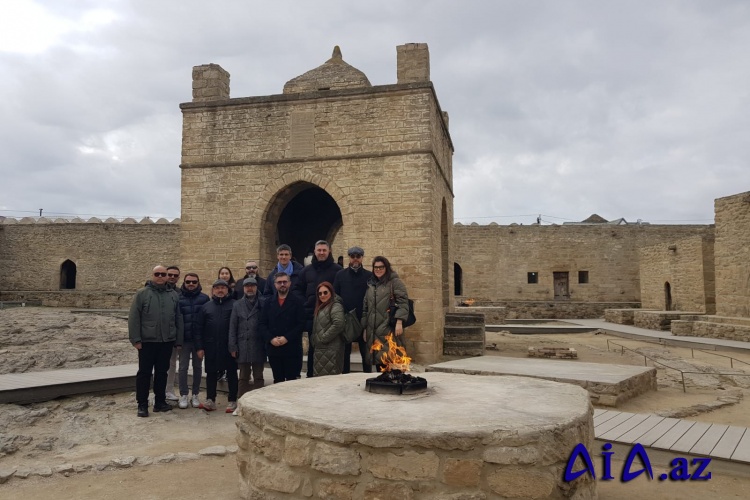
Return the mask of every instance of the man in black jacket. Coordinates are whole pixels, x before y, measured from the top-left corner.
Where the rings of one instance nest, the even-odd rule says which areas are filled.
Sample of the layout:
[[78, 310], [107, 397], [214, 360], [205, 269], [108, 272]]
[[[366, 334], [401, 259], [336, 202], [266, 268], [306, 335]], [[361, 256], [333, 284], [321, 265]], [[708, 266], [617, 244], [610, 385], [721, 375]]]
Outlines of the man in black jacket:
[[[308, 340], [312, 331], [314, 311], [317, 297], [317, 288], [319, 284], [326, 281], [333, 284], [337, 273], [343, 268], [335, 263], [331, 254], [330, 244], [324, 240], [318, 240], [315, 245], [312, 263], [303, 269], [294, 290], [297, 295], [304, 300], [305, 308], [305, 329], [308, 333]], [[311, 341], [308, 348], [307, 373], [308, 378], [313, 376], [313, 363], [314, 347]]]
[[[190, 272], [185, 275], [180, 291], [179, 306], [183, 317], [184, 331], [184, 339], [183, 346], [179, 353], [179, 359], [178, 380], [180, 396], [179, 401], [179, 408], [186, 409], [190, 405], [196, 409], [200, 406], [199, 396], [202, 373], [202, 361], [198, 356], [194, 338], [197, 330], [202, 327], [199, 323], [199, 312], [203, 305], [210, 301], [209, 297], [202, 292], [202, 288], [197, 274]], [[192, 358], [192, 400], [188, 402], [188, 368]]]
[[229, 334], [231, 313], [233, 308], [234, 300], [231, 296], [228, 283], [224, 280], [219, 279], [213, 283], [212, 292], [212, 300], [206, 303], [200, 310], [200, 327], [194, 336], [198, 356], [205, 359], [206, 382], [207, 400], [199, 407], [207, 411], [212, 411], [216, 409], [216, 389], [219, 371], [226, 371], [229, 390], [226, 412], [233, 413], [236, 408], [238, 385], [237, 365], [229, 350]]
[[304, 306], [300, 299], [289, 292], [291, 283], [291, 277], [283, 272], [278, 272], [274, 278], [275, 295], [265, 303], [261, 309], [260, 319], [258, 327], [261, 336], [266, 343], [267, 352], [274, 379], [274, 383], [278, 383], [299, 378], [302, 364], [302, 335], [305, 319]]
[[[362, 266], [364, 251], [361, 247], [353, 246], [348, 251], [350, 261], [349, 267], [338, 272], [333, 283], [335, 293], [342, 298], [344, 306], [346, 312], [356, 309], [357, 318], [361, 321], [363, 308], [363, 302], [367, 289], [367, 283], [372, 274]], [[366, 352], [366, 340], [361, 336], [356, 340], [362, 360], [363, 373], [372, 373], [369, 353]], [[352, 348], [352, 343], [345, 343], [343, 373], [350, 373], [350, 359]]]

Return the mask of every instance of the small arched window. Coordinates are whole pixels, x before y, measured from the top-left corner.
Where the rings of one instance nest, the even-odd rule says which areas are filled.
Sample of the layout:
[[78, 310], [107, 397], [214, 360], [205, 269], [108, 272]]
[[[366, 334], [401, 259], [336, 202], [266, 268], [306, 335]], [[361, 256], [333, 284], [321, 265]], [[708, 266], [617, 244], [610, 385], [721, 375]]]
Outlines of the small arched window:
[[77, 268], [75, 263], [70, 260], [66, 260], [61, 264], [60, 271], [60, 289], [76, 289], [76, 280]]
[[454, 295], [459, 296], [463, 295], [462, 288], [462, 269], [459, 264], [454, 262]]

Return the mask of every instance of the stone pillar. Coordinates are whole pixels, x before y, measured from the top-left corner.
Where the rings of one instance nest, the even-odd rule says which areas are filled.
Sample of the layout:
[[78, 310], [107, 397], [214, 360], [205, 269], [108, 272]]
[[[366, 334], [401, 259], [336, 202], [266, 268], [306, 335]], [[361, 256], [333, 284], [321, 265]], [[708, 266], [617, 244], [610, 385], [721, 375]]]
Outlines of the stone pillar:
[[399, 84], [430, 81], [430, 70], [428, 45], [425, 43], [411, 43], [403, 45], [397, 46], [397, 83]]
[[192, 75], [193, 81], [192, 86], [193, 98], [193, 102], [201, 102], [226, 99], [230, 98], [230, 74], [219, 65], [215, 64], [208, 64], [193, 67]]

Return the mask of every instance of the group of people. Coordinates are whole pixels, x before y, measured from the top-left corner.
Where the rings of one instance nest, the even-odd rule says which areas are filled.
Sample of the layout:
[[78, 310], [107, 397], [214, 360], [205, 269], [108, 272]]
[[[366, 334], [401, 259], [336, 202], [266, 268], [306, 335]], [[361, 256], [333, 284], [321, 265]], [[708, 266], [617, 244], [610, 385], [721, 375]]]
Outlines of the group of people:
[[[136, 378], [136, 395], [139, 417], [148, 417], [148, 398], [153, 374], [154, 412], [170, 411], [172, 407], [168, 400], [177, 401], [179, 408], [197, 407], [209, 411], [216, 410], [217, 381], [224, 372], [228, 385], [227, 413], [237, 414], [237, 401], [245, 392], [265, 386], [263, 373], [266, 359], [271, 366], [274, 384], [300, 378], [303, 367], [303, 335], [307, 331], [309, 341], [306, 377], [349, 373], [352, 344], [345, 341], [344, 332], [347, 312], [354, 311], [363, 331], [357, 339], [364, 373], [382, 365], [379, 352], [371, 353], [374, 340], [385, 344], [387, 335], [392, 332], [398, 344], [402, 344], [403, 324], [408, 315], [407, 289], [384, 256], [376, 256], [372, 262], [372, 272], [363, 268], [364, 250], [356, 245], [348, 249], [349, 265], [345, 268], [334, 262], [329, 242], [319, 240], [315, 245], [311, 263], [304, 267], [293, 259], [291, 248], [284, 244], [277, 248], [277, 263], [265, 279], [259, 276], [257, 261], [247, 261], [244, 277], [236, 282], [229, 267], [222, 267], [212, 285], [210, 297], [204, 293], [197, 273], [187, 272], [179, 288], [180, 269], [176, 266], [156, 266], [149, 281], [135, 295], [129, 314], [129, 339], [138, 352], [139, 369]], [[206, 399], [201, 402], [199, 396], [204, 362], [206, 375]], [[178, 381], [180, 396], [173, 395], [175, 377]], [[188, 387], [188, 369], [192, 364], [192, 385]]]

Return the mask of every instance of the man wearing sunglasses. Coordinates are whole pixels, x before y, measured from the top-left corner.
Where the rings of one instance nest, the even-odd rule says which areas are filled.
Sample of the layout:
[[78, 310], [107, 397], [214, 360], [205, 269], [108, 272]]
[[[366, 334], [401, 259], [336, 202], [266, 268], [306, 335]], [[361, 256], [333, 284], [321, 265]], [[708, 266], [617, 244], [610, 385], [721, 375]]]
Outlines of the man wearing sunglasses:
[[250, 260], [245, 265], [246, 274], [243, 278], [238, 280], [235, 286], [235, 293], [236, 297], [245, 297], [245, 292], [243, 284], [245, 279], [252, 278], [256, 280], [258, 293], [261, 296], [266, 287], [266, 280], [259, 275], [259, 269], [256, 261]]
[[136, 395], [139, 417], [148, 417], [148, 397], [153, 373], [154, 412], [163, 412], [171, 410], [172, 406], [166, 402], [166, 387], [169, 362], [174, 346], [181, 347], [183, 342], [183, 318], [179, 308], [179, 297], [177, 292], [167, 286], [167, 268], [159, 264], [152, 270], [152, 278], [136, 293], [130, 309], [128, 321], [129, 340], [138, 352], [138, 362], [139, 366], [136, 378]]
[[[177, 397], [174, 393], [174, 388], [176, 376], [176, 369], [178, 353], [176, 346], [171, 355], [167, 376], [166, 395], [166, 401], [178, 401]], [[178, 283], [181, 271], [176, 265], [167, 266], [167, 287], [178, 292], [178, 294], [182, 294], [177, 284]]]

